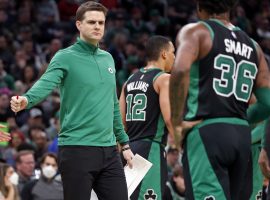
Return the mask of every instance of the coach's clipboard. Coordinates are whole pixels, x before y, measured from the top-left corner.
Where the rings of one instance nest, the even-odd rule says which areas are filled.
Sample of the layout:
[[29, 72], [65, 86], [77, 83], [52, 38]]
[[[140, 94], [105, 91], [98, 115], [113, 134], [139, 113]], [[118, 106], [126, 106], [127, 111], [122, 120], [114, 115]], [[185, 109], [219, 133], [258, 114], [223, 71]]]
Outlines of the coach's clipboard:
[[133, 158], [132, 161], [133, 165], [132, 169], [127, 166], [124, 167], [124, 171], [125, 173], [128, 190], [128, 196], [130, 197], [131, 195], [147, 173], [152, 166], [153, 164], [139, 155], [140, 154], [136, 154]]

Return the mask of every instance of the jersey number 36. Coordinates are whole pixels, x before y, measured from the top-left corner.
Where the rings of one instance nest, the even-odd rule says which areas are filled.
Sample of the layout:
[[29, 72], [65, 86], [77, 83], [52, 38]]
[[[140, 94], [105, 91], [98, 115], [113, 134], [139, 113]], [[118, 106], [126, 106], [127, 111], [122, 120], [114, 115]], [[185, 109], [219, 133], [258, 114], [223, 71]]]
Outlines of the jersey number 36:
[[238, 63], [236, 63], [233, 57], [226, 55], [220, 54], [215, 57], [214, 68], [221, 71], [221, 78], [213, 78], [213, 88], [216, 93], [221, 96], [225, 97], [229, 97], [233, 94], [238, 101], [248, 102], [251, 94], [255, 78], [257, 73], [257, 69], [256, 64], [245, 60], [243, 60]]

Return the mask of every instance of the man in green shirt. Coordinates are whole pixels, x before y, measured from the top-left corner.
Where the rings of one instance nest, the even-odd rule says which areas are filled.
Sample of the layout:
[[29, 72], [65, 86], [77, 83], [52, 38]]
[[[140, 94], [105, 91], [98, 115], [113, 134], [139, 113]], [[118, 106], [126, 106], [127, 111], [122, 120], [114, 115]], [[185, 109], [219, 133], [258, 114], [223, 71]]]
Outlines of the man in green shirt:
[[133, 153], [130, 151], [128, 143], [129, 139], [123, 128], [116, 91], [115, 70], [114, 61], [111, 55], [107, 52], [100, 49], [97, 45], [104, 35], [105, 21], [107, 10], [103, 5], [90, 1], [81, 5], [78, 9], [76, 15], [76, 25], [80, 33], [76, 43], [65, 49], [59, 51], [52, 59], [45, 73], [27, 93], [22, 96], [14, 96], [11, 100], [11, 107], [14, 112], [18, 112], [23, 109], [30, 108], [41, 101], [50, 94], [55, 87], [59, 87], [60, 91], [61, 106], [60, 111], [60, 122], [61, 126], [58, 143], [59, 145], [59, 168], [63, 182], [65, 200], [89, 200], [92, 187], [95, 191], [99, 199], [109, 200], [113, 199], [122, 200], [127, 200], [127, 189], [124, 172], [116, 146], [116, 140], [120, 143], [124, 157], [130, 166]]

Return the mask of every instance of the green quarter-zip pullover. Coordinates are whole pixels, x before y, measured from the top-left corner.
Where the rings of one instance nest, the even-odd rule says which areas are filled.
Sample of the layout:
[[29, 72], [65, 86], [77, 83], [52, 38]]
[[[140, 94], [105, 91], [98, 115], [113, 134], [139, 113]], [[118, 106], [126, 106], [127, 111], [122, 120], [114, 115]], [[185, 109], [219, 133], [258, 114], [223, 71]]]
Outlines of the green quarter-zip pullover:
[[41, 101], [50, 94], [55, 87], [59, 87], [60, 91], [61, 104], [60, 109], [60, 117], [61, 129], [59, 134], [58, 145], [67, 145], [100, 146], [111, 146], [116, 145], [116, 140], [121, 143], [128, 142], [128, 137], [123, 128], [116, 91], [115, 70], [114, 61], [111, 55], [107, 52], [78, 38], [75, 44], [65, 49], [59, 51], [52, 59], [46, 71], [42, 76], [25, 95], [28, 100], [28, 104], [27, 108], [30, 108]]

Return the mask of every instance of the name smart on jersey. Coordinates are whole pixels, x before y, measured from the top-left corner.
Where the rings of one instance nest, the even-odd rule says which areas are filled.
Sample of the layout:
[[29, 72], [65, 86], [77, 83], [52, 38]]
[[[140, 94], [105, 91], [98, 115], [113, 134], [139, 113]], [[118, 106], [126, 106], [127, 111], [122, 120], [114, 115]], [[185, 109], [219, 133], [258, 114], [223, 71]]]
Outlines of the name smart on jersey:
[[140, 90], [144, 92], [146, 92], [149, 86], [149, 84], [143, 81], [134, 81], [136, 82], [132, 82], [127, 85], [127, 91], [129, 92], [135, 90]]
[[224, 41], [226, 48], [226, 52], [231, 53], [233, 53], [247, 58], [248, 59], [249, 59], [253, 50], [253, 48], [245, 44], [238, 41], [236, 41], [229, 39], [224, 39]]

